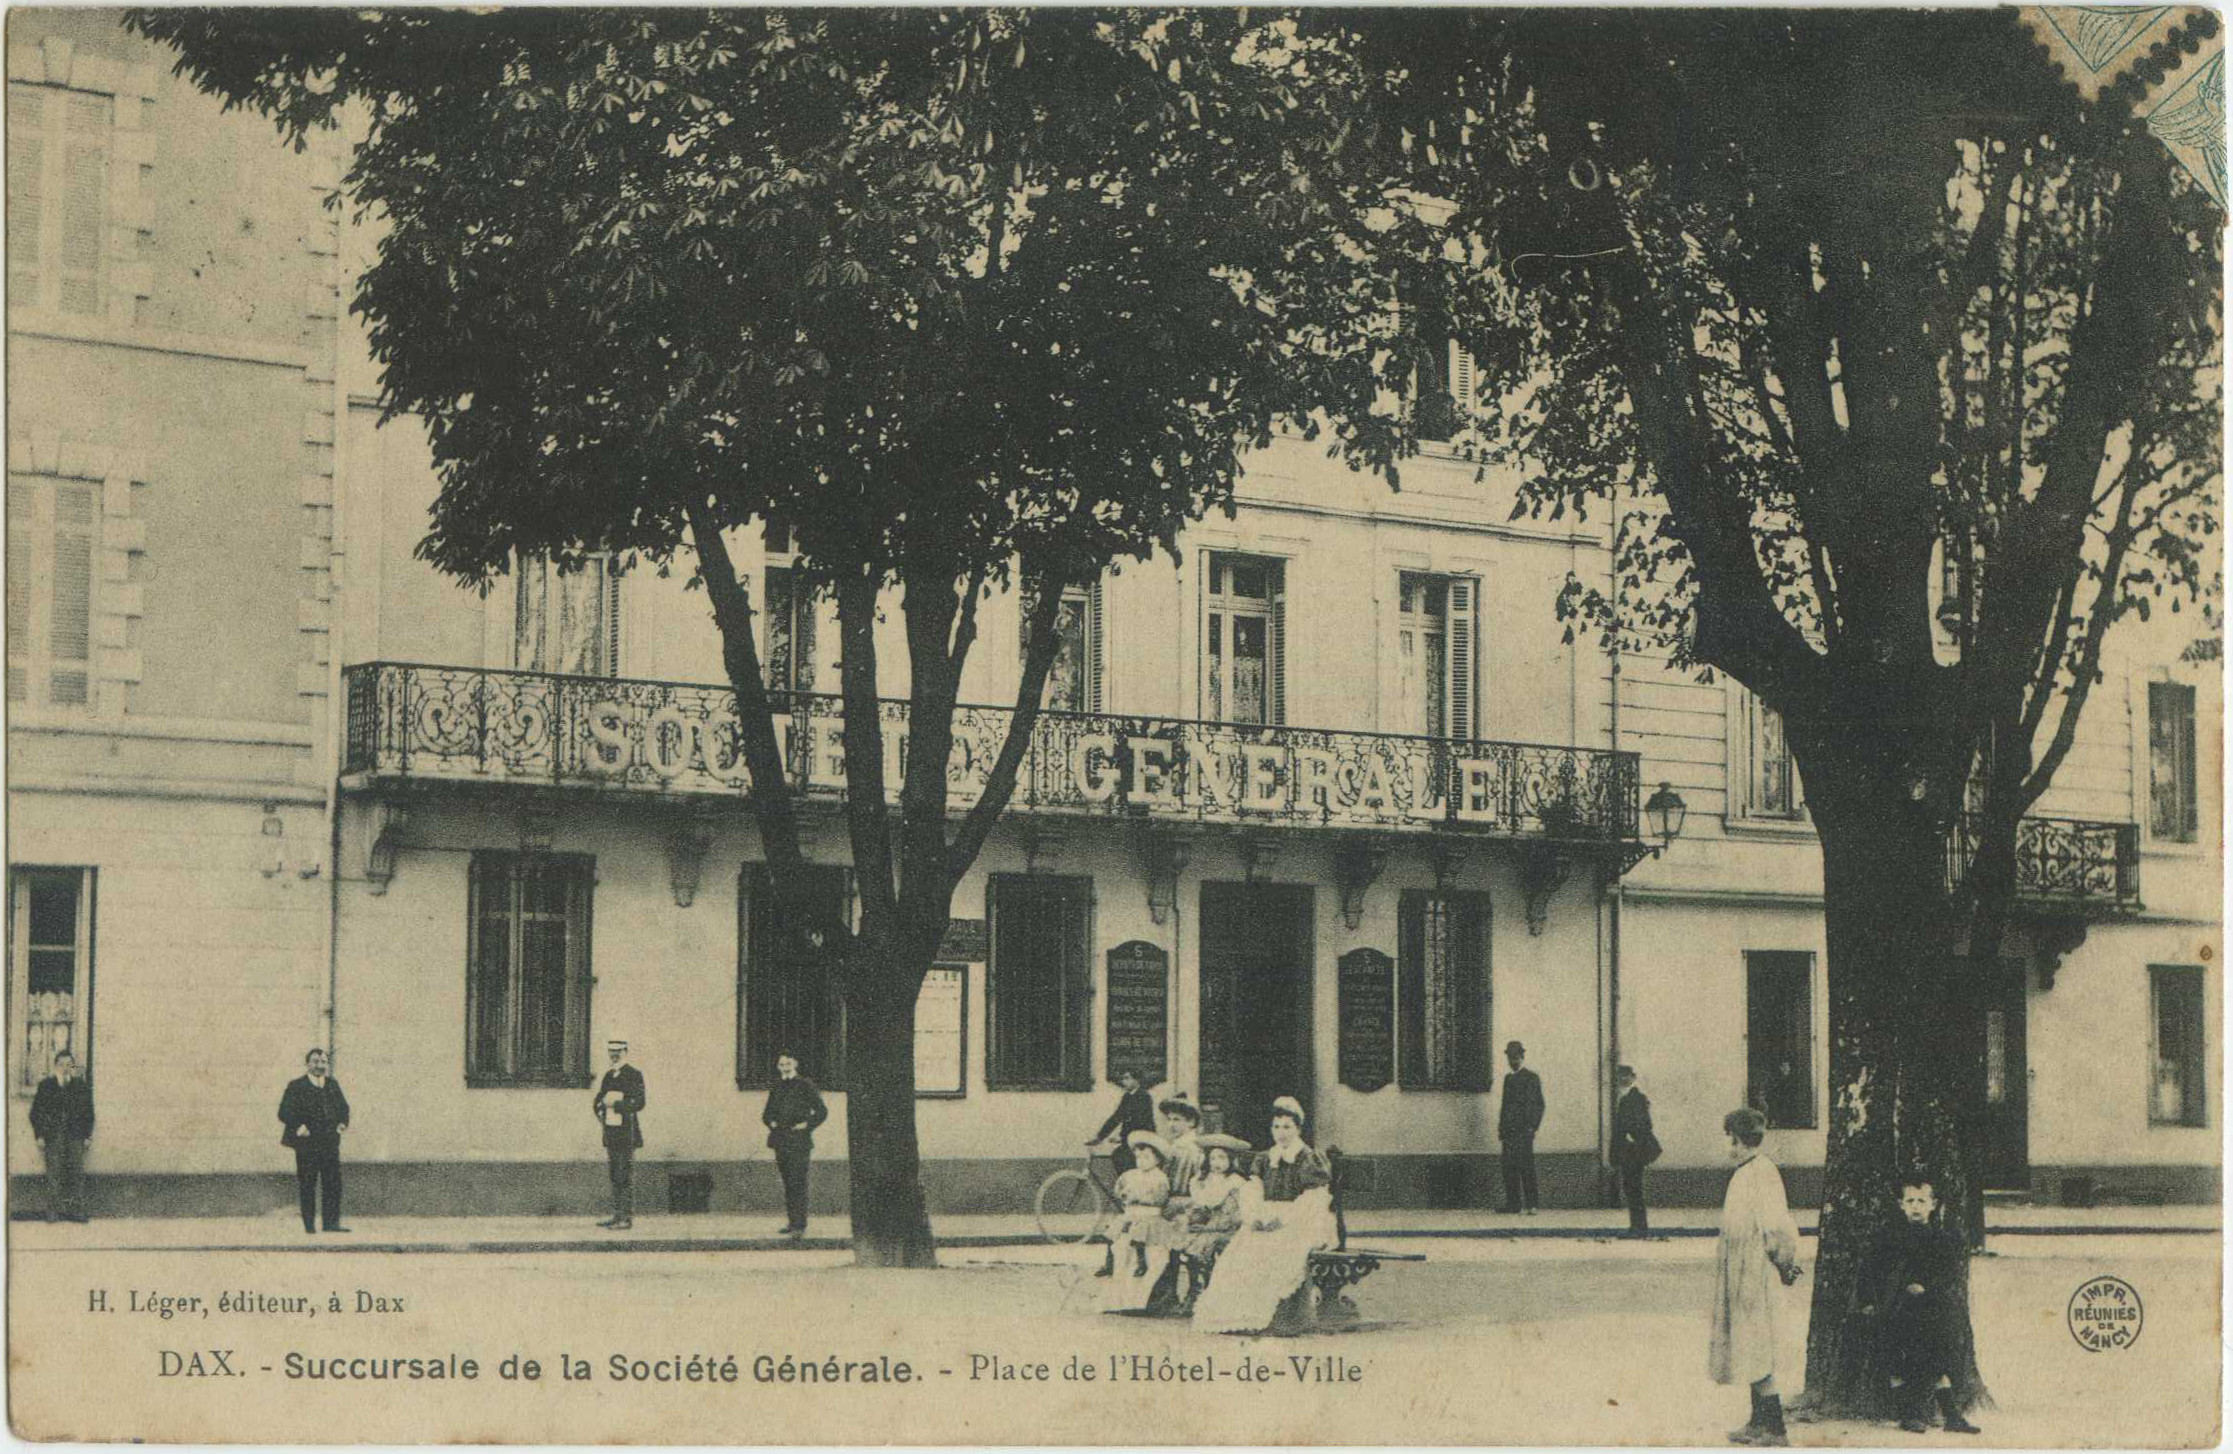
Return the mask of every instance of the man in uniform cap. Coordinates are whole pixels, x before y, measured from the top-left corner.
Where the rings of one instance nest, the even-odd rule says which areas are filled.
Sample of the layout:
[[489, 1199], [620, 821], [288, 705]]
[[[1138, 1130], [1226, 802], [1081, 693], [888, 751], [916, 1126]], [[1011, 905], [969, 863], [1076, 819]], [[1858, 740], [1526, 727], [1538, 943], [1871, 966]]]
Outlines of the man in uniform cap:
[[1499, 1128], [1506, 1195], [1501, 1212], [1535, 1214], [1539, 1204], [1533, 1142], [1546, 1110], [1543, 1092], [1538, 1074], [1523, 1067], [1525, 1046], [1515, 1039], [1505, 1047], [1509, 1068], [1500, 1109]]
[[628, 1042], [616, 1038], [606, 1042], [610, 1067], [602, 1078], [592, 1108], [601, 1125], [603, 1143], [607, 1152], [612, 1191], [613, 1214], [599, 1226], [621, 1231], [632, 1227], [632, 1165], [635, 1151], [644, 1144], [638, 1117], [646, 1102], [645, 1082], [641, 1072], [627, 1062]]

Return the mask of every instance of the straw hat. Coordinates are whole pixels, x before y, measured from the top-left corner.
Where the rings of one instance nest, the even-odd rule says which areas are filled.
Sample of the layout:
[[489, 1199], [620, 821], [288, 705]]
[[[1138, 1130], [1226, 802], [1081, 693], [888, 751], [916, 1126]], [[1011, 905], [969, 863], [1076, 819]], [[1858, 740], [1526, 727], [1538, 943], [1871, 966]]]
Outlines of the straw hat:
[[1201, 1122], [1201, 1112], [1187, 1097], [1184, 1091], [1176, 1091], [1159, 1103], [1157, 1108], [1159, 1112], [1165, 1115], [1182, 1115], [1189, 1118], [1197, 1125]]
[[1273, 1101], [1271, 1110], [1274, 1115], [1284, 1113], [1292, 1116], [1299, 1125], [1307, 1125], [1307, 1117], [1299, 1100], [1291, 1096], [1280, 1096]]
[[1247, 1141], [1229, 1134], [1219, 1132], [1205, 1134], [1198, 1137], [1196, 1143], [1206, 1151], [1210, 1149], [1224, 1149], [1237, 1156], [1250, 1153], [1253, 1149]]
[[1169, 1143], [1157, 1133], [1151, 1130], [1142, 1129], [1131, 1132], [1127, 1138], [1127, 1144], [1135, 1149], [1145, 1146], [1153, 1149], [1160, 1158], [1168, 1159], [1171, 1153]]

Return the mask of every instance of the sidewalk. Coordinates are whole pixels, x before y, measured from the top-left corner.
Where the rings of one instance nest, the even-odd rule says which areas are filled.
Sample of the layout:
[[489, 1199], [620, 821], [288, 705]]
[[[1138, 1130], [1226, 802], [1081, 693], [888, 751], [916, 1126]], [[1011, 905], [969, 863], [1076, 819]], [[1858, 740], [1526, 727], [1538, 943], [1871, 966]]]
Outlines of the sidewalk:
[[[644, 1215], [627, 1233], [603, 1230], [587, 1217], [352, 1218], [350, 1233], [305, 1235], [292, 1209], [258, 1217], [113, 1219], [81, 1224], [16, 1221], [8, 1229], [14, 1252], [163, 1250], [475, 1253], [571, 1251], [757, 1251], [799, 1246], [828, 1251], [848, 1247], [846, 1219], [828, 1216], [799, 1244], [773, 1235], [777, 1214]], [[1374, 1209], [1349, 1214], [1351, 1240], [1384, 1243], [1399, 1239], [1608, 1239], [1626, 1231], [1626, 1214], [1613, 1209], [1550, 1210], [1533, 1217], [1500, 1216], [1476, 1209]], [[2212, 1205], [2081, 1207], [1999, 1206], [1989, 1211], [1989, 1236], [2221, 1236], [2222, 1208]], [[1044, 1245], [1031, 1214], [934, 1217], [939, 1244], [957, 1249]], [[1719, 1212], [1708, 1208], [1676, 1208], [1652, 1212], [1653, 1233], [1670, 1238], [1714, 1237]], [[1814, 1235], [1817, 1215], [1811, 1208], [1795, 1213], [1803, 1235]]]

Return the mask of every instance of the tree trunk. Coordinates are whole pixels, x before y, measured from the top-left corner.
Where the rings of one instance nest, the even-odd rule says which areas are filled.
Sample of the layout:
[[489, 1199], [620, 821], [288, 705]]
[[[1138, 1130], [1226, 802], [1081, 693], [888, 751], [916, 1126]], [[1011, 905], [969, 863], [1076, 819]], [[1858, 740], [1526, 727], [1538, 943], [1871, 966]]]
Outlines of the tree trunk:
[[917, 993], [928, 964], [902, 965], [893, 954], [862, 945], [867, 960], [847, 977], [847, 1115], [852, 1242], [856, 1266], [926, 1268], [937, 1266], [922, 1180], [915, 1114], [914, 1034]]
[[[1896, 1216], [1901, 1177], [1921, 1174], [1932, 1182], [1946, 1225], [1966, 1239], [1971, 1175], [1965, 1131], [1966, 1071], [1977, 1024], [1945, 878], [1946, 837], [1925, 806], [1881, 779], [1816, 793], [1814, 784], [1840, 776], [1816, 766], [1806, 773], [1823, 848], [1830, 1043], [1828, 1144], [1808, 1343], [1806, 1404], [1828, 1416], [1879, 1418], [1891, 1413], [1872, 1322], [1859, 1314], [1858, 1285], [1871, 1245]], [[1970, 1338], [1966, 1263], [1955, 1301], [1963, 1325], [1964, 1403], [1981, 1396]]]

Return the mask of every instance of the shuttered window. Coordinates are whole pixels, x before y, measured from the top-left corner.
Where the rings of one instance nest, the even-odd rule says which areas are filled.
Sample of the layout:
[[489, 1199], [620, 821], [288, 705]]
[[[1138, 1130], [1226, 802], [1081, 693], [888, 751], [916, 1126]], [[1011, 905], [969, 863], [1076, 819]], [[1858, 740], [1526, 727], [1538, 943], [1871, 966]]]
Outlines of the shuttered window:
[[7, 223], [8, 285], [11, 305], [55, 309], [75, 315], [100, 316], [106, 309], [104, 256], [108, 231], [113, 100], [110, 96], [13, 82], [8, 87]]
[[851, 871], [839, 866], [815, 865], [804, 868], [804, 908], [788, 909], [777, 898], [766, 864], [746, 864], [740, 882], [737, 998], [738, 1014], [736, 1080], [739, 1088], [763, 1088], [773, 1083], [775, 1056], [786, 1051], [798, 1057], [802, 1072], [826, 1089], [839, 1090], [845, 1087], [845, 1034], [843, 998], [835, 982], [817, 963], [813, 935], [825, 937], [851, 925]]
[[2154, 681], [2148, 688], [2150, 789], [2150, 830], [2158, 841], [2194, 842], [2198, 831], [2198, 801], [2196, 775], [2195, 690], [2191, 685]]
[[1491, 907], [1487, 894], [1406, 890], [1399, 901], [1398, 951], [1399, 1084], [1405, 1089], [1483, 1091], [1490, 1089], [1491, 946]]
[[987, 973], [990, 1048], [986, 1075], [991, 1089], [1088, 1090], [1092, 1088], [1090, 1051], [1092, 891], [1088, 878], [997, 875], [988, 884], [991, 952]]
[[775, 691], [814, 692], [817, 680], [816, 597], [797, 567], [775, 566], [767, 569], [763, 653], [768, 689]]
[[589, 1082], [588, 1034], [591, 990], [591, 930], [594, 859], [586, 855], [477, 850], [471, 858], [468, 917], [467, 1082], [474, 1086], [586, 1086]]
[[1398, 663], [1401, 731], [1466, 741], [1477, 736], [1478, 582], [1470, 578], [1403, 572], [1398, 576]]
[[1284, 563], [1277, 559], [1213, 552], [1207, 558], [1203, 629], [1203, 716], [1210, 721], [1249, 725], [1279, 725], [1286, 721], [1285, 656], [1286, 632]]
[[93, 614], [102, 489], [97, 483], [11, 475], [7, 485], [7, 696], [8, 702], [83, 708], [92, 704]]
[[[1088, 588], [1065, 588], [1055, 625], [1056, 654], [1047, 677], [1043, 706], [1051, 710], [1086, 713], [1104, 711], [1104, 640], [1103, 591], [1097, 581]], [[1019, 634], [1019, 662], [1028, 662], [1031, 603], [1027, 597], [1022, 603]]]

